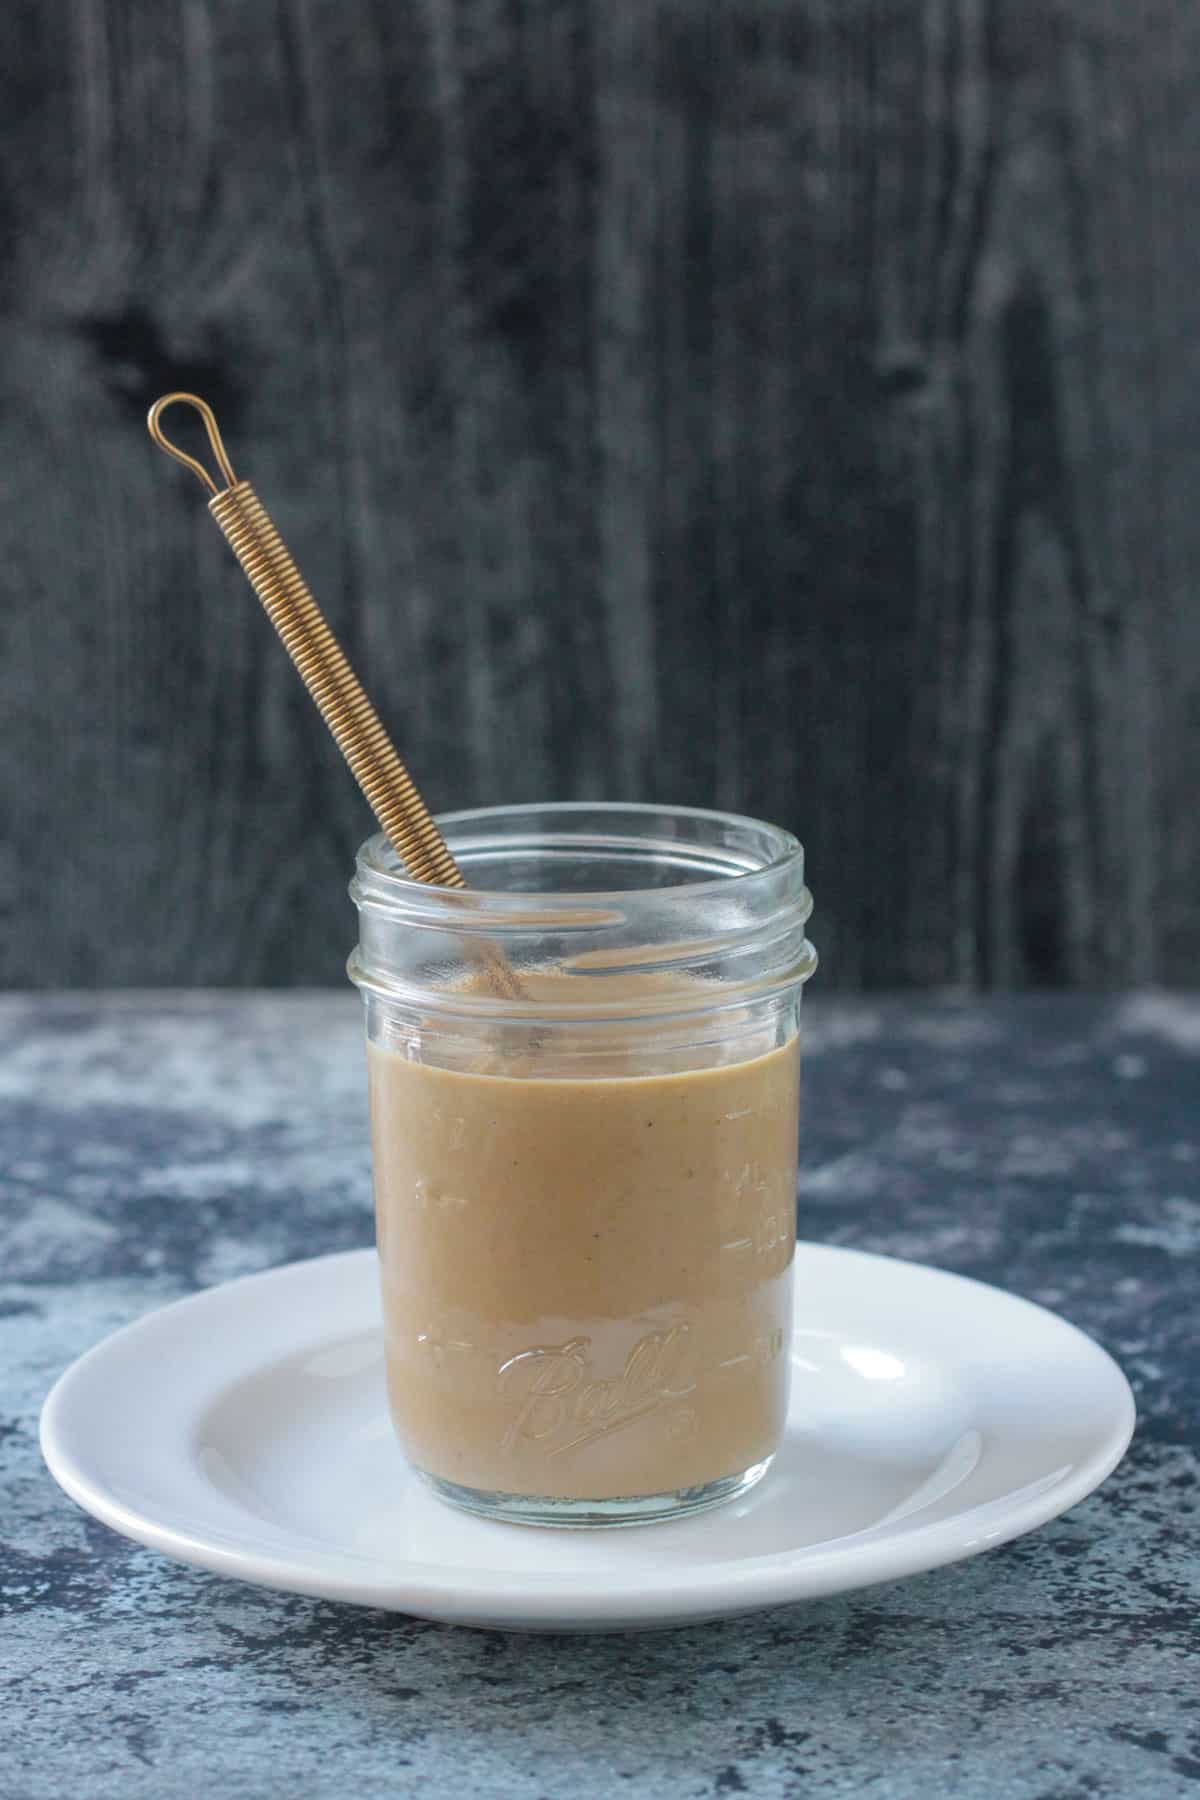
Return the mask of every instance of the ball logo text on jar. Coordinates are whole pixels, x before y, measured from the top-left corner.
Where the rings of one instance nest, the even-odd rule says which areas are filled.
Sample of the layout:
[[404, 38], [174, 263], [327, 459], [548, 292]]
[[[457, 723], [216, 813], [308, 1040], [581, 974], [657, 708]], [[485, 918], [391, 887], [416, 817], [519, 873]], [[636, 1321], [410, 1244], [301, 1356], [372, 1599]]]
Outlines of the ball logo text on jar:
[[694, 1391], [696, 1384], [687, 1371], [689, 1326], [682, 1321], [664, 1332], [648, 1332], [631, 1347], [620, 1375], [607, 1378], [593, 1376], [588, 1336], [577, 1336], [558, 1346], [540, 1346], [518, 1353], [501, 1365], [497, 1379], [501, 1394], [515, 1409], [502, 1439], [505, 1449], [524, 1441], [542, 1444], [548, 1457], [561, 1456], [684, 1398]]

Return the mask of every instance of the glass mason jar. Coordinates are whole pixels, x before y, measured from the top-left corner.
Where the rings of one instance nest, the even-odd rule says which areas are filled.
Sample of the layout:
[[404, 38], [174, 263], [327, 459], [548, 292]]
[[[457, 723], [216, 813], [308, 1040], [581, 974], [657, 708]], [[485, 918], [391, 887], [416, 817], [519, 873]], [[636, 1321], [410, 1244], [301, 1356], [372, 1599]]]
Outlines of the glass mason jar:
[[448, 1501], [492, 1517], [549, 1525], [617, 1524], [680, 1516], [742, 1493], [766, 1472], [782, 1433], [788, 1395], [796, 1182], [800, 997], [817, 958], [804, 933], [811, 907], [800, 845], [787, 832], [747, 818], [690, 809], [574, 804], [460, 812], [439, 822], [469, 885], [456, 891], [409, 881], [382, 836], [363, 845], [351, 891], [360, 914], [360, 941], [348, 967], [366, 1002], [373, 1156], [390, 1408], [397, 1436], [415, 1469]]

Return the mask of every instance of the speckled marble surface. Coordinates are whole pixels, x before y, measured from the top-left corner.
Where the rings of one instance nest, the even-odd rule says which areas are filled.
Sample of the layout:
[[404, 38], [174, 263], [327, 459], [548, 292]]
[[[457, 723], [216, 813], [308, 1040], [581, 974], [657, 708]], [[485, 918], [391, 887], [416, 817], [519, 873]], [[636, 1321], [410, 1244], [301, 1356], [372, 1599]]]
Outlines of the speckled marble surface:
[[969, 1563], [888, 1587], [718, 1625], [636, 1637], [540, 1638], [459, 1630], [242, 1587], [168, 1562], [92, 1523], [55, 1489], [39, 1458], [35, 1428], [41, 1398], [66, 1363], [118, 1325], [200, 1286], [299, 1257], [370, 1242], [371, 1220], [359, 1010], [354, 995], [183, 995], [0, 999], [0, 1478], [3, 1484], [1, 1795], [7, 1800], [410, 1794], [538, 1800], [631, 1794], [670, 1800], [725, 1794], [1065, 1799], [1200, 1792], [1197, 1470], [1200, 1367], [1200, 1000], [1168, 996], [809, 1004], [800, 1232], [814, 1238], [924, 1260], [997, 1283], [1060, 1310], [1114, 1352], [1135, 1385], [1142, 1419], [1127, 1461], [1094, 1497], [1040, 1533]]

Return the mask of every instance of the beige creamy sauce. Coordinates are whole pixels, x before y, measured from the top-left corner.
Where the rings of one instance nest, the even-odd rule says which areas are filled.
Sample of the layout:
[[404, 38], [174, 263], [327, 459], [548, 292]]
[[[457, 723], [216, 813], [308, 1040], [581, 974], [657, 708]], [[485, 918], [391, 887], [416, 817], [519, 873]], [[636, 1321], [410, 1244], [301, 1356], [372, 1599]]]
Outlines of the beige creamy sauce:
[[373, 1146], [390, 1406], [399, 1438], [417, 1467], [454, 1483], [495, 1492], [578, 1499], [649, 1495], [702, 1484], [742, 1471], [774, 1452], [786, 1407], [794, 1232], [799, 1046], [796, 1041], [744, 1061], [659, 1075], [613, 1075], [607, 1054], [602, 1077], [504, 1073], [514, 1062], [498, 1056], [490, 1070], [450, 1070], [369, 1046]]

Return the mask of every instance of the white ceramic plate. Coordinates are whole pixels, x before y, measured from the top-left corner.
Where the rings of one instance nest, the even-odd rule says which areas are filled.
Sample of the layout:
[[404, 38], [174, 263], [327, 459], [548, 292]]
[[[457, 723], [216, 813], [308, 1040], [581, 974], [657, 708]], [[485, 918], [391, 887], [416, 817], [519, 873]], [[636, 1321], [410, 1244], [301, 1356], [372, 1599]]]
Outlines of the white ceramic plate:
[[1053, 1314], [989, 1287], [932, 1269], [857, 1252], [799, 1245], [793, 1398], [785, 1442], [766, 1481], [740, 1500], [690, 1520], [618, 1530], [553, 1532], [474, 1519], [443, 1504], [410, 1474], [389, 1429], [384, 1393], [375, 1253], [363, 1250], [291, 1265], [197, 1294], [119, 1331], [73, 1365], [52, 1390], [41, 1415], [41, 1446], [54, 1477], [81, 1506], [118, 1531], [186, 1562], [251, 1582], [448, 1621], [526, 1629], [622, 1629], [707, 1619], [894, 1579], [969, 1556], [1033, 1529], [1077, 1503], [1110, 1473], [1128, 1444], [1136, 1414], [1122, 1372], [1096, 1344]]

